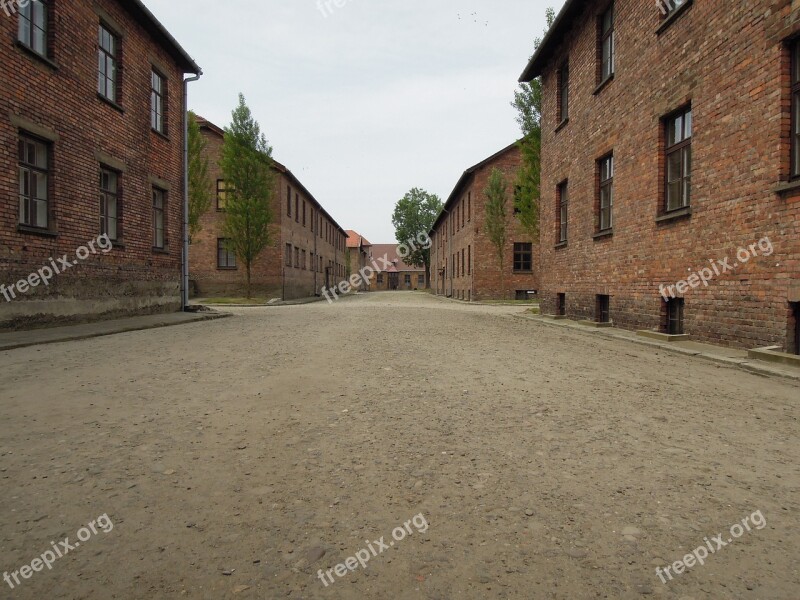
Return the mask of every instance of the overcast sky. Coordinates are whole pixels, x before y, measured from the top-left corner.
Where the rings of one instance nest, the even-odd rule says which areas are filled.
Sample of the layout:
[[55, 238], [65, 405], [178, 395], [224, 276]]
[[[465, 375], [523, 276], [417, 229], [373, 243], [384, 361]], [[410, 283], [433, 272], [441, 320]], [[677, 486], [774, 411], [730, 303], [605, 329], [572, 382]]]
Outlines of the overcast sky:
[[533, 40], [544, 32], [546, 6], [560, 10], [564, 1], [542, 2], [527, 0], [350, 0], [329, 1], [331, 12], [316, 0], [144, 0], [148, 7], [203, 69], [204, 77], [190, 87], [189, 104], [193, 110], [219, 125], [226, 126], [241, 90], [274, 150], [274, 158], [288, 166], [344, 229], [354, 229], [374, 243], [393, 243], [395, 233], [390, 219], [396, 202], [412, 187], [421, 187], [446, 199], [463, 171], [520, 137], [511, 102], [516, 83], [532, 51]]

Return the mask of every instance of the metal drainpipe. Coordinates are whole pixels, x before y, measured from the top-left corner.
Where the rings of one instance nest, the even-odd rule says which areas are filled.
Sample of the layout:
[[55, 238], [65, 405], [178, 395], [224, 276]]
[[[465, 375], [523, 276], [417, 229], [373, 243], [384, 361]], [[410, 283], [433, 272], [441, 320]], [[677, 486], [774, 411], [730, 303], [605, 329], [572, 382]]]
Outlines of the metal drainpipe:
[[199, 73], [195, 76], [184, 79], [183, 100], [184, 149], [183, 164], [184, 176], [183, 221], [182, 262], [181, 268], [182, 270], [181, 311], [187, 311], [189, 306], [189, 161], [188, 157], [189, 153], [188, 144], [188, 83], [198, 81], [204, 73], [199, 69]]

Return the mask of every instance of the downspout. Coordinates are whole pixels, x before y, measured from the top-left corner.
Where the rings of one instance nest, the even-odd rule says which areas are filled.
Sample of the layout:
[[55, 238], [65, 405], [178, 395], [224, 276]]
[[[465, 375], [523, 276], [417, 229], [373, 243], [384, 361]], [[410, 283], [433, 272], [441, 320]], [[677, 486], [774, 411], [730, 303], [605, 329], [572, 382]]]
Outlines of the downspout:
[[188, 83], [199, 80], [203, 73], [200, 68], [196, 76], [184, 79], [183, 100], [183, 134], [184, 139], [183, 160], [184, 181], [183, 208], [183, 219], [182, 262], [181, 267], [182, 271], [181, 310], [186, 312], [189, 308], [189, 159], [188, 136]]

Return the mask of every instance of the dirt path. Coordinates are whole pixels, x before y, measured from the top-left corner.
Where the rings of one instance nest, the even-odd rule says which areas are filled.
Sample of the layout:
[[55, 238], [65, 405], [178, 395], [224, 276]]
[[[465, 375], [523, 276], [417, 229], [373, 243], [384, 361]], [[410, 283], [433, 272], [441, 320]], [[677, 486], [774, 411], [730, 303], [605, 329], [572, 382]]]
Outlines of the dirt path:
[[[238, 311], [233, 319], [0, 353], [0, 511], [0, 570], [11, 574], [68, 536], [73, 545], [79, 529], [107, 513], [114, 530], [92, 534], [69, 553], [12, 588], [0, 580], [1, 598], [396, 599], [504, 598], [577, 600], [627, 598], [797, 600], [800, 596], [800, 446], [798, 442], [799, 386], [700, 361], [515, 318], [520, 308], [462, 306], [416, 294], [375, 294], [337, 303]], [[656, 573], [722, 532], [727, 545], [664, 585]], [[739, 538], [727, 543], [731, 526], [759, 510], [766, 525], [755, 515]], [[367, 565], [338, 577], [335, 567], [357, 553]], [[381, 536], [390, 549], [379, 552]]]

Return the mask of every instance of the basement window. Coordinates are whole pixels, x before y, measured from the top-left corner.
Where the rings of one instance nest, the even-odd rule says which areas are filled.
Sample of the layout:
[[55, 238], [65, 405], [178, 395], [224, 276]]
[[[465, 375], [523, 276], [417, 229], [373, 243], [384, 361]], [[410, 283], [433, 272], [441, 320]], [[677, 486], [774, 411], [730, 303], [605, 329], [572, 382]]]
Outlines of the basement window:
[[599, 323], [610, 323], [610, 296], [606, 295], [597, 295], [596, 306], [596, 321]]
[[664, 302], [665, 306], [665, 312], [664, 333], [672, 335], [684, 335], [684, 298], [672, 298]]
[[790, 326], [790, 331], [792, 334], [792, 346], [789, 350], [792, 354], [800, 355], [800, 302], [789, 303], [792, 310], [792, 316]]
[[557, 296], [557, 316], [566, 316], [566, 293], [559, 293]]

